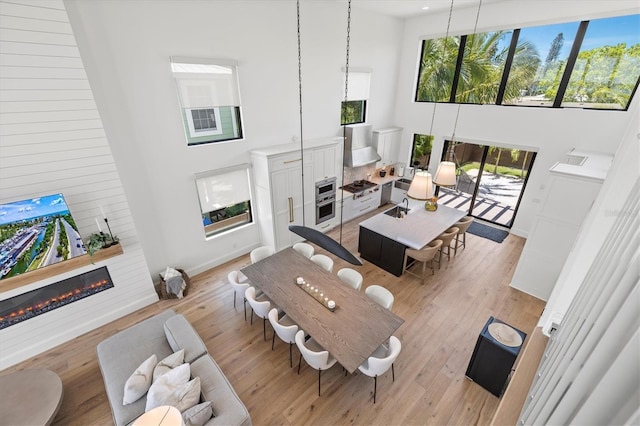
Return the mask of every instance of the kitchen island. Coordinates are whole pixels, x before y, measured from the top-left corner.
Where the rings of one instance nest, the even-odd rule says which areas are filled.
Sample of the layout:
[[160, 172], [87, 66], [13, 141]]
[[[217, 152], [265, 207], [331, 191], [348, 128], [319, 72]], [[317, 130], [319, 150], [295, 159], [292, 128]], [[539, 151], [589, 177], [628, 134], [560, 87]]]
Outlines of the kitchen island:
[[358, 250], [362, 258], [397, 276], [402, 276], [404, 253], [407, 247], [420, 250], [459, 220], [467, 214], [465, 212], [439, 204], [437, 211], [427, 211], [421, 202], [413, 206], [404, 217], [398, 218], [382, 212], [360, 223]]

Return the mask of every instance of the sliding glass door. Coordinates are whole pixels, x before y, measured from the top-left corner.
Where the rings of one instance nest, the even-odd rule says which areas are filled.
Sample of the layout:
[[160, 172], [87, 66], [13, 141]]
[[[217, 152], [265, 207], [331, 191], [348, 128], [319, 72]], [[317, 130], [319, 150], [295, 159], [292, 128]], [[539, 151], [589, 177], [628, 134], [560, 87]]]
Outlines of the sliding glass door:
[[536, 153], [529, 151], [492, 146], [488, 146], [457, 142], [452, 145], [450, 141], [446, 141], [443, 153], [443, 159], [451, 160], [452, 156], [457, 168], [457, 183], [455, 187], [440, 187], [439, 196], [439, 203], [460, 209], [475, 217], [507, 228], [511, 228], [519, 206]]

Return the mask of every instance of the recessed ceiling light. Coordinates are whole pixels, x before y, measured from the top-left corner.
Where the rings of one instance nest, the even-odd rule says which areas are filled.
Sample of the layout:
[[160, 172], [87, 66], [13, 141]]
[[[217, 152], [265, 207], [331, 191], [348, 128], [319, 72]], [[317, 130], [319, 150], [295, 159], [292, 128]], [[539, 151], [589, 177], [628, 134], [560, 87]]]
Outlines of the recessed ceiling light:
[[429, 6], [425, 6], [421, 9], [424, 10], [428, 10], [429, 8]]

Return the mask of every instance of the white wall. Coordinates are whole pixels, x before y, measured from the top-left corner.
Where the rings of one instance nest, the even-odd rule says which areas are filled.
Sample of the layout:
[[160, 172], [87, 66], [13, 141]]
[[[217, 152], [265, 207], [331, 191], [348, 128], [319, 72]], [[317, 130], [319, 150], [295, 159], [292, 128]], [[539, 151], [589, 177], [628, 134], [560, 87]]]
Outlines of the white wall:
[[[512, 230], [514, 234], [526, 237], [542, 201], [545, 197], [550, 176], [547, 170], [571, 148], [613, 154], [618, 147], [632, 112], [531, 108], [481, 105], [462, 105], [456, 131], [457, 139], [513, 147], [535, 148], [538, 154]], [[483, 5], [478, 21], [477, 32], [574, 21], [635, 13], [640, 13], [640, 9], [636, 1], [536, 1], [510, 0]], [[400, 154], [401, 161], [407, 162], [410, 158], [411, 138], [414, 133], [429, 133], [434, 104], [413, 102], [418, 69], [418, 57], [422, 39], [441, 37], [446, 33], [448, 10], [443, 14], [434, 14], [406, 20], [404, 32], [395, 116], [395, 124], [404, 128], [402, 148]], [[439, 161], [444, 139], [452, 135], [458, 105], [437, 104], [433, 131], [435, 136], [434, 153], [431, 158], [430, 170], [434, 173]], [[475, 7], [455, 10], [451, 22], [450, 36], [473, 33], [477, 11]]]
[[113, 288], [4, 329], [0, 331], [0, 370], [134, 311], [157, 300], [136, 229], [122, 185], [89, 85], [70, 25], [62, 1], [51, 0], [45, 3], [23, 2], [0, 2], [0, 148], [0, 203], [59, 193], [63, 194], [81, 234], [85, 239], [97, 230], [95, 218], [102, 220], [101, 207], [107, 215], [113, 233], [120, 238], [124, 254], [107, 260], [5, 292], [0, 281], [0, 299], [3, 300], [106, 265], [114, 283]]
[[636, 101], [630, 109], [633, 113], [631, 121], [625, 130], [625, 134], [622, 143], [616, 153], [613, 164], [591, 209], [584, 221], [581, 230], [557, 280], [539, 324], [548, 330], [552, 320], [559, 322], [567, 311], [575, 295], [578, 291], [611, 230], [620, 217], [640, 214], [636, 211], [624, 211], [624, 205], [640, 175], [640, 153], [639, 149], [640, 133], [640, 101]]
[[[66, 4], [87, 71], [124, 184], [139, 231], [150, 271], [154, 274], [170, 263], [195, 273], [238, 256], [259, 245], [259, 230], [254, 226], [206, 242], [204, 237], [193, 177], [194, 173], [250, 161], [249, 150], [289, 142], [299, 135], [296, 8], [294, 1], [224, 1], [66, 0]], [[239, 61], [239, 76], [245, 131], [244, 141], [187, 147], [181, 124], [175, 86], [170, 72], [169, 59], [171, 55], [210, 58], [231, 58]], [[345, 60], [346, 30], [346, 3], [318, 1], [301, 3], [304, 124], [304, 139], [339, 135], [339, 106], [343, 95], [342, 70]], [[402, 32], [401, 21], [354, 9], [351, 28], [351, 66], [373, 69], [369, 121], [377, 128], [392, 124], [397, 68]]]

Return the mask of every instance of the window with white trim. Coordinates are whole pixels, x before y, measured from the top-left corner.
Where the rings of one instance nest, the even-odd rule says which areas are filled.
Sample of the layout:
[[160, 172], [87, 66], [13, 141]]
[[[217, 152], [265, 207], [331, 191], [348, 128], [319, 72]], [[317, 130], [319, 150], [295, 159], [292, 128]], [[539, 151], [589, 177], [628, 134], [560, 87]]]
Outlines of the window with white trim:
[[183, 124], [188, 145], [195, 145], [240, 139], [243, 137], [241, 114], [241, 106], [238, 85], [236, 64], [232, 61], [224, 60], [172, 57], [171, 62], [172, 71], [176, 82]]
[[[369, 98], [371, 71], [350, 70], [348, 76], [347, 100], [341, 102], [341, 125], [362, 123], [366, 122], [366, 114], [367, 102]], [[346, 73], [343, 69], [343, 89], [346, 78]]]
[[253, 222], [251, 203], [251, 192], [250, 171], [248, 163], [237, 166], [196, 174], [195, 179], [204, 229], [207, 238]]

